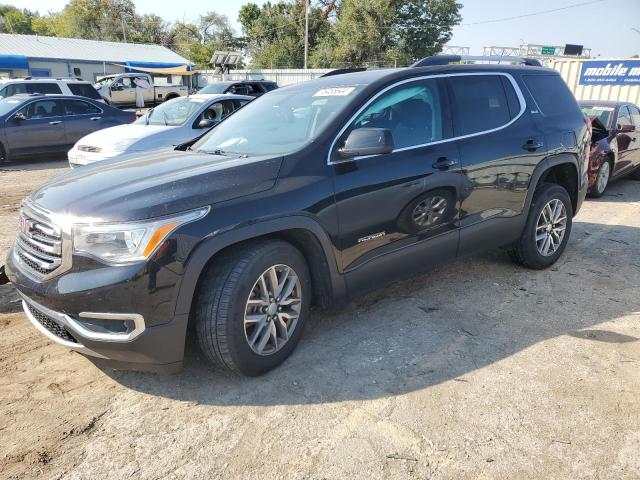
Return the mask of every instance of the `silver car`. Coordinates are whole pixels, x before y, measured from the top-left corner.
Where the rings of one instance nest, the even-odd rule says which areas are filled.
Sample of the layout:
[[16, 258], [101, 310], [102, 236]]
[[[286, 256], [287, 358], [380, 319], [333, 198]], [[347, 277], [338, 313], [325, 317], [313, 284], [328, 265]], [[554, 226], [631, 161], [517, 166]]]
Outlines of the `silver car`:
[[121, 154], [172, 146], [187, 142], [200, 136], [235, 111], [253, 99], [249, 96], [222, 94], [213, 95], [200, 94], [192, 96], [176, 98], [159, 105], [131, 124], [108, 128], [94, 132], [80, 139], [67, 154], [71, 168], [103, 160], [109, 159]]

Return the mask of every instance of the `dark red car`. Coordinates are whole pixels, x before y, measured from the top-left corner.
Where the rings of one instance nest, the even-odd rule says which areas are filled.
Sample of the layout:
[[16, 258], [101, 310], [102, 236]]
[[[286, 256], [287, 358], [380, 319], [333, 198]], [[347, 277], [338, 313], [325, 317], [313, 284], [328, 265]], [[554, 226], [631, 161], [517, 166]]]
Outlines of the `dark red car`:
[[594, 197], [598, 197], [602, 195], [610, 181], [628, 175], [640, 181], [640, 110], [636, 105], [624, 102], [583, 100], [579, 102], [582, 112], [591, 119], [593, 134], [590, 154], [589, 177], [589, 194]]

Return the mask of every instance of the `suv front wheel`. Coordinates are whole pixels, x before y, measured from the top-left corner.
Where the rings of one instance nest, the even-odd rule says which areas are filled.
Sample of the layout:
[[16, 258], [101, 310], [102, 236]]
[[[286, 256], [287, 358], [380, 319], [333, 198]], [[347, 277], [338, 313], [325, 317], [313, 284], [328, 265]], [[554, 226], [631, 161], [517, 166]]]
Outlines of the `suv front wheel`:
[[244, 375], [259, 375], [282, 363], [294, 349], [300, 338], [310, 302], [311, 288], [310, 276], [304, 256], [290, 244], [277, 239], [249, 244], [231, 251], [218, 258], [214, 258], [200, 283], [196, 304], [196, 331], [202, 351], [214, 364]]
[[519, 240], [509, 247], [510, 256], [515, 262], [533, 269], [544, 269], [555, 263], [562, 254], [566, 246], [571, 232], [573, 212], [571, 200], [565, 188], [556, 184], [544, 183], [535, 192], [525, 227]]

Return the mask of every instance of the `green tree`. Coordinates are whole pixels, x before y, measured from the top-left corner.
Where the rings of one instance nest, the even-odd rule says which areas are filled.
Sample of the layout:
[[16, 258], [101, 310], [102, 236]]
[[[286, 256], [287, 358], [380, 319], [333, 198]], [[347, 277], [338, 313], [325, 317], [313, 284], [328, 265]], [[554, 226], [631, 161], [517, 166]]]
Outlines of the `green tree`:
[[0, 30], [4, 33], [29, 34], [34, 33], [32, 26], [33, 19], [38, 15], [26, 9], [18, 9], [12, 6], [0, 5]]
[[[267, 2], [261, 8], [253, 3], [242, 5], [239, 15], [239, 20], [246, 38], [247, 51], [251, 59], [252, 66], [260, 68], [301, 68], [304, 64], [305, 4], [305, 0], [293, 2], [281, 1], [274, 3]], [[310, 9], [309, 18], [309, 45], [310, 51], [314, 49], [322, 36], [328, 33], [330, 26], [326, 16], [320, 6], [313, 5]]]

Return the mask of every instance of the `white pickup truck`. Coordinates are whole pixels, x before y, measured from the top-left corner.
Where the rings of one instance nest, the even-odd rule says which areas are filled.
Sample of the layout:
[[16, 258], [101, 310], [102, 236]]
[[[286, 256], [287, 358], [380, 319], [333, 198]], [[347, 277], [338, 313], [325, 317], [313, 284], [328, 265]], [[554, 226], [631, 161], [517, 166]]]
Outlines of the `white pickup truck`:
[[142, 90], [145, 106], [152, 106], [174, 98], [188, 95], [188, 87], [181, 85], [154, 85], [152, 77], [148, 74], [142, 73], [124, 73], [100, 77], [94, 86], [105, 100], [109, 103], [115, 106], [134, 106], [136, 103], [136, 81], [141, 85], [146, 86]]

